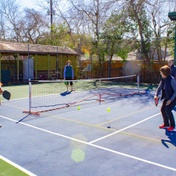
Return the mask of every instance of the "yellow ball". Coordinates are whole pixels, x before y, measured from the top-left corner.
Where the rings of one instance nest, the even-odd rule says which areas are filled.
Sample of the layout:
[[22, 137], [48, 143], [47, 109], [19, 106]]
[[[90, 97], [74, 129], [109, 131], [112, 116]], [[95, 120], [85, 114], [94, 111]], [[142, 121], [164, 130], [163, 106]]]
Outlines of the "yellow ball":
[[112, 110], [109, 108], [107, 108], [107, 112], [110, 112]]
[[80, 106], [79, 107], [78, 105], [77, 110], [80, 110]]

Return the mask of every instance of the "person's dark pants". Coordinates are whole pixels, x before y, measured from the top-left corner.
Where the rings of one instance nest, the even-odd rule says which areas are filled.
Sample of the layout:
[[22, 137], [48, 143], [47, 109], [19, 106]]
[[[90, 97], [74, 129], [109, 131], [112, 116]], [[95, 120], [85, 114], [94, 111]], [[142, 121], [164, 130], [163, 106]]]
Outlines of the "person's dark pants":
[[[70, 84], [72, 87], [73, 83], [72, 81], [68, 82], [66, 82], [66, 85]], [[71, 80], [73, 79], [70, 77], [66, 77], [66, 80]]]
[[166, 126], [170, 126], [174, 128], [175, 128], [175, 122], [174, 117], [172, 111], [176, 105], [176, 98], [170, 103], [171, 104], [166, 106], [166, 104], [167, 100], [165, 98], [164, 100], [161, 108], [161, 112], [163, 117], [164, 125]]

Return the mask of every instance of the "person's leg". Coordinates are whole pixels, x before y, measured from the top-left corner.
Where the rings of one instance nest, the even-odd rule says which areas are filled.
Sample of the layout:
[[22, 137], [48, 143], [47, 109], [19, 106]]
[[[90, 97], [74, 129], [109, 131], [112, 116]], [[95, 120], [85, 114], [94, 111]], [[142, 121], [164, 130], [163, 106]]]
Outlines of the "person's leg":
[[[66, 91], [68, 92], [68, 88], [69, 82], [65, 82], [66, 88], [67, 90]], [[69, 80], [66, 76], [65, 80]]]
[[0, 94], [3, 94], [3, 91], [0, 86]]
[[176, 104], [176, 99], [172, 101], [170, 105], [166, 106], [166, 107], [165, 111], [167, 116], [170, 123], [170, 126], [173, 128], [175, 128], [175, 122], [174, 117], [172, 111], [174, 108]]
[[[168, 117], [166, 113], [166, 100], [164, 100], [162, 106], [161, 107], [161, 111], [163, 119], [164, 126], [167, 127], [169, 126], [169, 121]], [[162, 125], [161, 124], [161, 126], [162, 126]]]
[[170, 110], [169, 106], [168, 108], [167, 106], [166, 111], [168, 115], [167, 114], [170, 124], [171, 127], [175, 128], [175, 121], [173, 115], [172, 110]]
[[71, 91], [73, 91], [73, 82], [71, 81], [70, 83]]
[[67, 93], [68, 91], [68, 82], [66, 85]]
[[68, 82], [65, 82], [66, 88], [67, 93], [68, 91]]

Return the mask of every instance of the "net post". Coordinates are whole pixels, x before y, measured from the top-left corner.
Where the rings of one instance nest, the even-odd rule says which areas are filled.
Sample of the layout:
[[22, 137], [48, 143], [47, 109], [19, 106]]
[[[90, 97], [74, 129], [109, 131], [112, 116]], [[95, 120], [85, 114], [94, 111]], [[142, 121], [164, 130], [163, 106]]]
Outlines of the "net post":
[[100, 105], [101, 103], [101, 97], [102, 97], [101, 93], [97, 95], [99, 96], [98, 99]]
[[28, 94], [29, 98], [29, 104], [28, 111], [23, 111], [23, 113], [33, 114], [34, 115], [39, 116], [39, 113], [37, 112], [32, 112], [31, 109], [32, 105], [31, 107], [32, 103], [31, 105], [32, 101], [32, 83], [30, 78], [29, 81], [29, 90], [28, 88], [29, 92], [29, 96]]
[[29, 81], [29, 112], [31, 115], [31, 100], [32, 96], [31, 98], [32, 92], [32, 84], [30, 78]]
[[29, 106], [28, 104], [29, 108], [28, 106], [28, 111], [23, 111], [23, 113], [26, 113], [31, 114], [31, 89], [32, 85], [31, 84], [31, 80], [29, 78], [28, 83], [29, 81], [28, 87], [29, 95], [28, 93], [29, 102], [28, 100]]
[[102, 99], [102, 94], [100, 92], [98, 95], [98, 100], [97, 100], [99, 103], [100, 105], [101, 103], [102, 102], [106, 100]]
[[137, 74], [137, 85], [138, 93], [140, 93], [139, 87], [140, 83], [140, 76], [141, 75]]

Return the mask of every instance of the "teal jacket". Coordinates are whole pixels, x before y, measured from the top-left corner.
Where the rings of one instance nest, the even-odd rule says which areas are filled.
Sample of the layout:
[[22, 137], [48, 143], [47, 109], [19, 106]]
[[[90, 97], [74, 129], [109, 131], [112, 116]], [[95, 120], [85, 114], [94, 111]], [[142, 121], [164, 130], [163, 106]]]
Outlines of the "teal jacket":
[[72, 66], [70, 65], [71, 66], [65, 65], [64, 70], [64, 79], [67, 78], [72, 78], [73, 80], [74, 76], [74, 71]]

